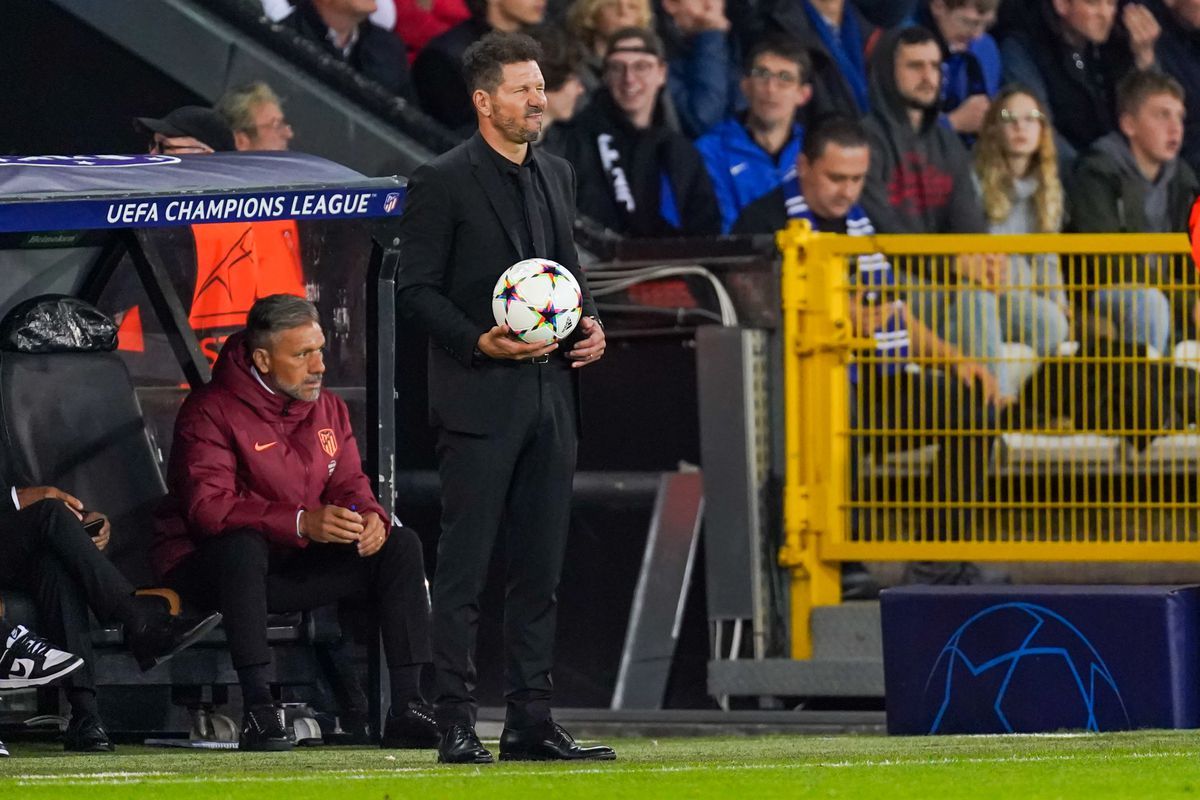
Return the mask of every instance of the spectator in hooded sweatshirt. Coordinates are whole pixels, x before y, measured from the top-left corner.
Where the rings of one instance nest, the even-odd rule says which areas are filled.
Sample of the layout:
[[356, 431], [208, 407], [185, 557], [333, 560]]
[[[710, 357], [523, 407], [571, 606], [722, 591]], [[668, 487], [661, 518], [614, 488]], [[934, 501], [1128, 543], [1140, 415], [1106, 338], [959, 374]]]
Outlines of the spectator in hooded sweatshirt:
[[867, 44], [875, 30], [848, 0], [781, 0], [766, 15], [766, 29], [782, 32], [796, 39], [809, 50], [813, 65], [812, 81], [813, 97], [807, 108], [807, 118], [814, 120], [832, 113], [863, 115], [870, 110], [870, 94], [867, 71]]
[[1154, 13], [1163, 31], [1156, 46], [1159, 67], [1178, 81], [1184, 90], [1187, 113], [1185, 124], [1182, 157], [1194, 171], [1200, 172], [1200, 0], [1151, 0], [1146, 4]]
[[[916, 25], [885, 34], [874, 53], [872, 67], [872, 111], [865, 123], [871, 142], [872, 160], [862, 202], [879, 231], [887, 233], [984, 233], [988, 228], [972, 183], [969, 155], [956, 134], [938, 122], [941, 73], [941, 52], [933, 33]], [[977, 255], [952, 260], [929, 259], [913, 262], [907, 279], [929, 289], [915, 292], [911, 302], [914, 313], [941, 336], [972, 357], [986, 362], [998, 380], [999, 392], [988, 399], [1001, 406], [1012, 401], [1016, 388], [999, 356], [999, 313], [997, 296], [989, 289], [1006, 284], [1007, 263], [1001, 257]]]
[[780, 185], [787, 175], [793, 171], [802, 141], [803, 129], [796, 118], [811, 95], [811, 61], [806, 50], [794, 41], [777, 34], [763, 39], [752, 48], [746, 60], [741, 88], [750, 105], [745, 114], [728, 119], [696, 142], [715, 189], [722, 217], [722, 232], [728, 232], [741, 211], [750, 203]]
[[572, 163], [578, 175], [578, 211], [620, 234], [635, 237], [702, 236], [720, 233], [721, 218], [713, 188], [699, 153], [686, 137], [664, 125], [660, 98], [668, 76], [661, 40], [651, 31], [631, 28], [618, 31], [610, 38], [605, 57], [605, 86], [571, 122], [556, 125], [544, 147]]
[[1059, 138], [1056, 143], [1063, 168], [1070, 168], [1078, 154], [1116, 127], [1115, 85], [1130, 69], [1146, 69], [1154, 65], [1159, 26], [1147, 8], [1137, 3], [1128, 4], [1122, 13], [1122, 26], [1117, 26], [1117, 0], [1040, 0], [1040, 5], [1031, 3], [1026, 17], [1001, 44], [1005, 81], [1027, 86], [1050, 111]]
[[995, 20], [999, 0], [927, 0], [918, 12], [917, 22], [935, 34], [942, 49], [943, 71], [941, 108], [950, 127], [961, 135], [968, 145], [972, 143], [982, 124], [983, 118], [1000, 86], [1002, 68], [998, 45], [988, 31]]
[[[1081, 159], [1070, 186], [1073, 230], [1080, 232], [1187, 232], [1190, 210], [1200, 188], [1195, 173], [1179, 157], [1183, 136], [1184, 94], [1177, 81], [1156, 71], [1132, 73], [1118, 87], [1119, 130], [1100, 138]], [[1135, 260], [1113, 264], [1109, 259], [1087, 263], [1089, 274], [1081, 276], [1086, 282], [1113, 286], [1093, 293], [1092, 309], [1103, 320], [1110, 321], [1122, 339], [1154, 347], [1164, 354], [1172, 336], [1172, 316], [1180, 339], [1191, 335], [1195, 291], [1182, 288], [1195, 286], [1195, 270], [1176, 258], [1177, 269], [1170, 270], [1171, 260], [1149, 257]], [[1179, 286], [1168, 299], [1160, 287]]]

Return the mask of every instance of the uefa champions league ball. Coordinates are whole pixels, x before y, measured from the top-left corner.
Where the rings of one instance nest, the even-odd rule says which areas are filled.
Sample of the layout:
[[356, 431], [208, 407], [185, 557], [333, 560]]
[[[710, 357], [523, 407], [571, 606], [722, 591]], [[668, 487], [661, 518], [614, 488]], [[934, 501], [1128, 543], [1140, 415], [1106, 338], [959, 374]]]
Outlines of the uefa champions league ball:
[[578, 325], [581, 315], [581, 290], [574, 276], [563, 266], [549, 259], [531, 258], [513, 264], [500, 277], [493, 290], [492, 308], [497, 325], [507, 325], [517, 337], [528, 343], [549, 342], [566, 338]]

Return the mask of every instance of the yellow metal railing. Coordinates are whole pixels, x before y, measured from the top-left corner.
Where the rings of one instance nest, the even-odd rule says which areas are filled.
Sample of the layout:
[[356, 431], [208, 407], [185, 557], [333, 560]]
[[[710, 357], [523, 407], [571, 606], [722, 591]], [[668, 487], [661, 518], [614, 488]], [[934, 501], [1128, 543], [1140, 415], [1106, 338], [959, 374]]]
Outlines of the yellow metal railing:
[[[811, 658], [809, 623], [812, 607], [840, 603], [840, 561], [1200, 560], [1200, 369], [1200, 346], [1177, 345], [1200, 326], [1197, 284], [1186, 237], [1180, 234], [853, 236], [814, 233], [806, 222], [794, 222], [776, 237], [781, 251], [786, 449], [781, 565], [791, 571], [792, 657]], [[891, 283], [873, 285], [885, 261]]]

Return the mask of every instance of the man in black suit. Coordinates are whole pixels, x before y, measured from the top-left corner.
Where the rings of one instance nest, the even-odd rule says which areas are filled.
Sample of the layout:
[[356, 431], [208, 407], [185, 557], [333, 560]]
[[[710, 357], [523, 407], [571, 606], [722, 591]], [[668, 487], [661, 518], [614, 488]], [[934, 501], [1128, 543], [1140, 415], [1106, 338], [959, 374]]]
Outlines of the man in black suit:
[[[445, 763], [491, 763], [492, 757], [474, 734], [476, 669], [473, 661], [479, 605], [491, 552], [502, 519], [506, 530], [505, 664], [507, 715], [500, 746], [501, 760], [613, 759], [616, 755], [607, 747], [580, 747], [550, 718], [551, 670], [556, 618], [556, 594], [564, 553], [577, 444], [578, 370], [604, 356], [605, 340], [571, 236], [575, 209], [574, 171], [567, 162], [529, 147], [539, 134], [546, 102], [538, 44], [523, 34], [492, 32], [471, 47], [464, 56], [464, 69], [478, 121], [478, 132], [462, 144], [412, 173], [400, 235], [401, 264], [397, 299], [401, 314], [430, 335], [429, 392], [431, 423], [437, 430], [443, 505], [442, 529], [432, 600], [438, 722], [443, 731], [438, 760]], [[513, 262], [535, 256], [551, 258], [572, 272], [581, 285], [584, 317], [573, 345], [523, 343], [491, 319], [492, 288], [498, 278]]]

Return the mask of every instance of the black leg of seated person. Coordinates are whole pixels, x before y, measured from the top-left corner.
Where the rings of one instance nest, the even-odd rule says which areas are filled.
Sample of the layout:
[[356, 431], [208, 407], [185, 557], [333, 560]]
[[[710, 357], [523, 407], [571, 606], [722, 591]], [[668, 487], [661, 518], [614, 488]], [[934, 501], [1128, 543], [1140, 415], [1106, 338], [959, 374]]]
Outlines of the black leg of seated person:
[[134, 588], [95, 545], [73, 513], [58, 500], [44, 500], [19, 511], [7, 506], [0, 508], [0, 585], [22, 589], [34, 595], [47, 639], [84, 659], [86, 664], [66, 683], [67, 696], [72, 708], [72, 718], [65, 737], [66, 749], [97, 753], [113, 749], [97, 710], [88, 608], [103, 622], [119, 622], [125, 626], [128, 643], [144, 670], [191, 644], [219, 622], [219, 614], [197, 623], [173, 619], [154, 602], [145, 602], [134, 596]]
[[311, 544], [302, 551], [272, 552], [263, 536], [255, 531], [235, 531], [207, 540], [169, 575], [167, 582], [192, 602], [217, 604], [223, 612], [233, 664], [237, 668], [247, 712], [243, 727], [243, 749], [288, 749], [290, 745], [272, 704], [269, 682], [270, 651], [266, 637], [267, 614], [309, 610], [366, 591], [377, 609], [391, 681], [392, 705], [383, 735], [383, 746], [432, 748], [437, 742], [431, 712], [419, 694], [420, 667], [429, 661], [429, 607], [419, 540], [409, 528], [394, 529], [382, 549], [372, 557], [360, 558], [353, 546]]

